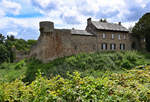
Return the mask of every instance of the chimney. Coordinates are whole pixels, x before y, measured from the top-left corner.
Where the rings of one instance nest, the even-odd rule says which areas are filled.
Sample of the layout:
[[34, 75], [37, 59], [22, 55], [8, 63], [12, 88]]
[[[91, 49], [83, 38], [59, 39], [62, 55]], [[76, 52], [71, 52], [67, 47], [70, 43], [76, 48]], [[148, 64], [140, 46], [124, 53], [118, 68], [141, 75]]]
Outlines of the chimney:
[[93, 19], [89, 18], [87, 20], [87, 25], [91, 24], [91, 20]]
[[98, 21], [103, 22], [103, 19], [101, 19]]
[[106, 23], [107, 21], [107, 19], [105, 19], [102, 21]]
[[119, 25], [121, 25], [121, 22], [118, 22]]

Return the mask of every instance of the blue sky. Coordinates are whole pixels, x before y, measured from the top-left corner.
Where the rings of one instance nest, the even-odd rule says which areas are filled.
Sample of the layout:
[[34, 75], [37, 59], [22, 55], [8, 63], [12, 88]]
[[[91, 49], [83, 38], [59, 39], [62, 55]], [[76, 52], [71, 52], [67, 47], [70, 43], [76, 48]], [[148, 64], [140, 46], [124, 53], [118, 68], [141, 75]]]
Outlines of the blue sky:
[[98, 20], [102, 18], [106, 18], [109, 22], [116, 22], [116, 23], [121, 21], [124, 26], [128, 28], [129, 27], [134, 26], [134, 25], [142, 15], [148, 12], [150, 12], [150, 0], [0, 0], [0, 33], [4, 34], [5, 36], [7, 35], [11, 35], [11, 34], [18, 38], [29, 39], [38, 39], [39, 35], [39, 22], [48, 20], [49, 21], [53, 21], [55, 24], [55, 28], [64, 28], [68, 29], [72, 28], [79, 29], [85, 29], [86, 23], [86, 19], [90, 17], [94, 20]]

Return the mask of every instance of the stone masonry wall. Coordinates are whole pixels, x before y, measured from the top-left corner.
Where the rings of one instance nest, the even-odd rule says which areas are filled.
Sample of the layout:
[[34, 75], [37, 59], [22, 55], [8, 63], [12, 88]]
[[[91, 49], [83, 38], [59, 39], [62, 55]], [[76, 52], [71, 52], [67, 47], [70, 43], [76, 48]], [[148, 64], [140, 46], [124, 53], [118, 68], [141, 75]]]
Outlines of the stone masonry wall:
[[37, 45], [32, 48], [30, 55], [32, 57], [36, 57], [38, 59], [42, 60], [44, 62], [48, 62], [46, 61], [52, 60], [56, 58], [67, 56], [68, 56], [79, 53], [84, 52], [95, 52], [96, 50], [96, 46], [95, 48], [96, 43], [95, 41], [95, 37], [91, 36], [85, 36], [75, 35], [71, 35], [70, 30], [61, 30], [55, 29], [53, 32], [49, 33], [45, 33], [40, 35]]
[[[131, 42], [129, 33], [105, 31], [91, 31], [95, 34], [93, 35], [85, 35], [71, 34], [71, 30], [61, 29], [54, 29], [54, 25], [53, 22], [49, 22], [45, 21], [40, 23], [40, 36], [36, 45], [32, 47], [30, 54], [30, 57], [35, 57], [38, 59], [42, 60], [43, 62], [47, 62], [54, 59], [61, 57], [68, 56], [79, 53], [85, 52], [89, 53], [91, 52], [102, 51], [101, 46], [102, 43], [107, 43], [107, 50], [110, 50], [110, 44], [115, 43], [116, 45], [116, 50], [119, 51], [120, 49], [120, 43], [125, 44], [126, 49], [124, 50], [130, 50], [131, 48]], [[106, 38], [104, 39], [102, 38], [103, 34], [104, 33], [106, 34]], [[118, 36], [120, 34], [121, 39], [119, 41]], [[114, 34], [114, 39], [112, 39], [112, 34]], [[124, 38], [124, 33], [126, 36], [125, 40]], [[87, 28], [88, 30], [88, 27]]]
[[[116, 44], [116, 50], [119, 51], [120, 49], [120, 44], [125, 44], [125, 50], [131, 50], [131, 42], [129, 33], [117, 32], [102, 31], [98, 31], [100, 32], [97, 32], [98, 36], [98, 50], [101, 51], [102, 50], [101, 47], [102, 42], [103, 43], [107, 43], [107, 50], [112, 50], [110, 48], [110, 44]], [[106, 36], [106, 38], [103, 38], [103, 32]], [[118, 36], [119, 34], [121, 39], [119, 41]], [[112, 39], [112, 34], [114, 34], [114, 39]], [[124, 40], [124, 36], [125, 34], [125, 38]]]
[[74, 51], [73, 54], [75, 54], [85, 52], [89, 53], [90, 52], [95, 52], [96, 50], [96, 38], [93, 36], [84, 36], [76, 35], [72, 35], [71, 40], [71, 44], [74, 50], [72, 51]]

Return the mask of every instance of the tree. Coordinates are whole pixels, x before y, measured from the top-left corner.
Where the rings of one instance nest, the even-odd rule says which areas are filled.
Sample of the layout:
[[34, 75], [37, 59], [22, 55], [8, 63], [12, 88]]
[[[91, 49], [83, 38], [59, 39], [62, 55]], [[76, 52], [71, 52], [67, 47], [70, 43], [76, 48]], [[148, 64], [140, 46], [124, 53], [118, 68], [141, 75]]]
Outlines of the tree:
[[0, 32], [0, 44], [3, 44], [5, 39], [5, 38]]
[[7, 40], [14, 41], [15, 41], [15, 37], [12, 35], [8, 36], [7, 34]]
[[6, 46], [5, 46], [2, 44], [0, 44], [0, 64], [6, 61], [9, 61], [9, 57], [8, 59], [9, 53], [7, 49]]
[[146, 42], [146, 48], [149, 52], [150, 50], [150, 13], [147, 13], [143, 15], [135, 25], [132, 30], [133, 34], [133, 36], [137, 37], [138, 39], [145, 38]]

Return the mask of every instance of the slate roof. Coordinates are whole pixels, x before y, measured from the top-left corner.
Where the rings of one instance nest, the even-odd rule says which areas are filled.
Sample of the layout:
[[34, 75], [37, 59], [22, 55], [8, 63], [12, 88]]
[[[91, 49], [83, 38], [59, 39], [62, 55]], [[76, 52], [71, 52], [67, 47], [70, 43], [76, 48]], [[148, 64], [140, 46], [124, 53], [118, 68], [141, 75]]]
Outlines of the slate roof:
[[78, 30], [72, 29], [71, 32], [72, 35], [86, 35], [91, 36], [94, 35], [90, 33], [85, 30]]
[[128, 32], [130, 31], [121, 25], [112, 23], [98, 21], [91, 21], [94, 26], [98, 29], [101, 30], [105, 30], [118, 31], [123, 31]]

